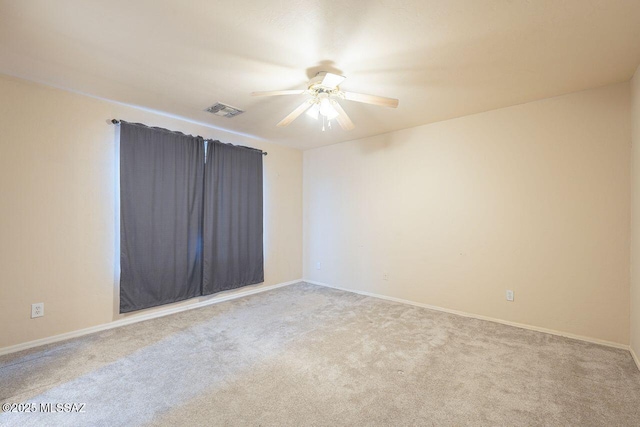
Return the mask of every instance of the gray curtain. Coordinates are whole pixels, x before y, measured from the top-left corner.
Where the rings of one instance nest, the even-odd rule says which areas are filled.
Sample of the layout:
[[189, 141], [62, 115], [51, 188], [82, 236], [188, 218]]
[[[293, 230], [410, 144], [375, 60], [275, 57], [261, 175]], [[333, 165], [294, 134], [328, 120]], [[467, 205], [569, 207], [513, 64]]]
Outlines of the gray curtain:
[[203, 294], [206, 295], [264, 281], [263, 254], [263, 159], [262, 151], [224, 144], [217, 141], [208, 142], [205, 171], [203, 245]]
[[122, 313], [187, 299], [201, 294], [202, 272], [202, 241], [204, 154], [204, 142], [202, 138], [136, 124], [121, 122], [120, 137], [121, 246], [120, 313]]

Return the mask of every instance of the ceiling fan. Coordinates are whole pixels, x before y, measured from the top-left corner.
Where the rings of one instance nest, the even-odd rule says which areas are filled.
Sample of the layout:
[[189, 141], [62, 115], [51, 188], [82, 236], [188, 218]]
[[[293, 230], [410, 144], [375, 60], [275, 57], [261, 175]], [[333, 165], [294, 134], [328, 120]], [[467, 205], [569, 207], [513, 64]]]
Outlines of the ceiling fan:
[[325, 121], [331, 129], [331, 120], [335, 119], [344, 130], [352, 130], [355, 126], [337, 100], [352, 101], [393, 108], [397, 108], [399, 100], [378, 96], [343, 91], [338, 87], [347, 77], [328, 72], [322, 71], [309, 81], [306, 90], [291, 90], [273, 91], [253, 92], [251, 96], [270, 96], [307, 94], [311, 96], [276, 125], [280, 127], [287, 126], [306, 111], [308, 115], [316, 119], [321, 117], [323, 122], [323, 130], [325, 130]]

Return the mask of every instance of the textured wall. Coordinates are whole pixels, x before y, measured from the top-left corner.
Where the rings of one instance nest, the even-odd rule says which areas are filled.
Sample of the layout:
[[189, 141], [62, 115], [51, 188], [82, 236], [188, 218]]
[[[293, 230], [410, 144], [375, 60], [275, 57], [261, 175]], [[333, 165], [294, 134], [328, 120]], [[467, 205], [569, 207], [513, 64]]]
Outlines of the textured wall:
[[[346, 288], [370, 292], [627, 345], [629, 341], [630, 171], [630, 98], [628, 82], [311, 150], [304, 152], [304, 276], [308, 279]], [[505, 289], [515, 290], [515, 302], [506, 302]]]
[[631, 346], [637, 357], [640, 357], [640, 66], [631, 82], [632, 113], [632, 143], [633, 147], [632, 188], [632, 247], [631, 268], [632, 272], [631, 283]]
[[[15, 79], [0, 76], [0, 183], [3, 207], [0, 214], [0, 348], [11, 345], [109, 322], [121, 318], [117, 311], [117, 286], [119, 279], [118, 201], [117, 186], [118, 174], [116, 127], [105, 122], [113, 117], [260, 148], [269, 152], [265, 160], [265, 286], [301, 278], [302, 216], [302, 153], [297, 150], [252, 139], [137, 109]], [[30, 320], [30, 304], [36, 302], [45, 302], [45, 317]], [[193, 300], [176, 304], [189, 305]]]

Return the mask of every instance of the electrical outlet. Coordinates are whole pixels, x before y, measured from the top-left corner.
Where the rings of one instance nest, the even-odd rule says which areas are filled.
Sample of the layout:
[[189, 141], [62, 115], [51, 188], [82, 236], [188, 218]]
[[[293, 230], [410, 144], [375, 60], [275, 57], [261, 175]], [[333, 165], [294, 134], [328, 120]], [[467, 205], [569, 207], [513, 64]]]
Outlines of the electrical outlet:
[[44, 303], [36, 303], [31, 305], [31, 318], [35, 318], [44, 316]]
[[388, 273], [383, 273], [383, 280], [387, 281], [389, 280], [389, 276]]
[[509, 301], [514, 301], [514, 291], [512, 290], [507, 290], [506, 293], [506, 300]]
[[316, 269], [319, 270], [321, 269], [321, 262], [317, 262], [316, 265]]

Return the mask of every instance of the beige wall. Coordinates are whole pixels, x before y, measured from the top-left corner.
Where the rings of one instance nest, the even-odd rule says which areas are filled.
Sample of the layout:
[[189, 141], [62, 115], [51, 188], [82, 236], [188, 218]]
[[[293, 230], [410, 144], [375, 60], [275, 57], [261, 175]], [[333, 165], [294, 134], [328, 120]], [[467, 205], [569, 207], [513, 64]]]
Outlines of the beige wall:
[[[124, 317], [117, 314], [118, 256], [118, 231], [116, 127], [105, 122], [109, 119], [118, 118], [255, 147], [268, 151], [265, 161], [265, 286], [301, 278], [302, 226], [302, 155], [300, 151], [133, 108], [0, 75], [0, 181], [2, 209], [0, 215], [0, 348], [109, 322]], [[30, 320], [30, 304], [45, 302], [45, 317]], [[191, 300], [177, 305], [191, 304], [198, 300]]]
[[[622, 344], [629, 343], [630, 171], [630, 91], [628, 82], [311, 150], [304, 152], [304, 278], [326, 284], [398, 298]], [[505, 289], [515, 290], [515, 302], [506, 302]]]
[[632, 248], [631, 269], [632, 273], [631, 282], [631, 348], [635, 352], [636, 357], [640, 357], [640, 68], [639, 66], [631, 82], [632, 113], [632, 143], [633, 147], [632, 188]]

